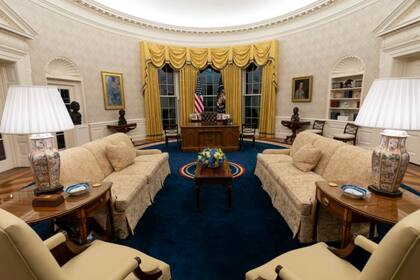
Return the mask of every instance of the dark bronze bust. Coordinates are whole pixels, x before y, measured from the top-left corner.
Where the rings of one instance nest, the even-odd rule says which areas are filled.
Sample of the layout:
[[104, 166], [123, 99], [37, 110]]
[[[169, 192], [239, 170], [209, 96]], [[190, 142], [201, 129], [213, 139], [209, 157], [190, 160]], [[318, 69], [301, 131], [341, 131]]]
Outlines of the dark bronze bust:
[[70, 112], [70, 116], [74, 125], [80, 125], [82, 122], [82, 117], [80, 113], [79, 112], [80, 108], [80, 104], [76, 101], [72, 101], [74, 102], [71, 102], [70, 107], [71, 111]]
[[125, 118], [125, 111], [124, 109], [120, 109], [119, 112], [119, 116], [118, 125], [125, 125], [127, 124], [127, 120]]
[[299, 122], [300, 120], [299, 113], [299, 109], [298, 107], [294, 107], [293, 110], [293, 115], [291, 117], [291, 121], [294, 122]]

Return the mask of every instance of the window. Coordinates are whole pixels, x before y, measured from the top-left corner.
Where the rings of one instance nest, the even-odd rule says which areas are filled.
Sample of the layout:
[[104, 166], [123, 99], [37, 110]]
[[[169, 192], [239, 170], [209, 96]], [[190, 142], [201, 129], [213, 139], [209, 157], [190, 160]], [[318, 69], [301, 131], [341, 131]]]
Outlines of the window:
[[159, 85], [160, 97], [161, 108], [163, 127], [174, 127], [177, 123], [177, 98], [175, 92], [175, 86], [174, 71], [170, 66], [166, 64], [163, 68], [158, 70]]
[[259, 122], [260, 109], [261, 89], [261, 69], [254, 64], [250, 64], [246, 69], [245, 78], [245, 87], [244, 100], [243, 105], [244, 103], [243, 117], [245, 125], [255, 127], [253, 128], [258, 128]]
[[[58, 92], [59, 91], [63, 101], [69, 113], [70, 113], [70, 105], [71, 101], [70, 94], [70, 90], [68, 89], [62, 88], [58, 88]], [[56, 132], [56, 136], [57, 144], [58, 149], [65, 149], [66, 147], [64, 132], [62, 131], [58, 132]]]
[[216, 70], [211, 67], [207, 67], [205, 70], [201, 71], [199, 75], [200, 83], [201, 84], [204, 103], [204, 111], [216, 111], [216, 102], [217, 92], [221, 78], [220, 72]]

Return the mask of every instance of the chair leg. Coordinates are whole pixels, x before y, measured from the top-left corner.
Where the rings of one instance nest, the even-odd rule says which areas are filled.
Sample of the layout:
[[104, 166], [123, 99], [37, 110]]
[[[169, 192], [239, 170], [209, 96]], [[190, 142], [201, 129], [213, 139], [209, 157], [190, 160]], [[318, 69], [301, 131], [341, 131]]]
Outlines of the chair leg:
[[253, 147], [255, 147], [255, 135], [253, 138]]

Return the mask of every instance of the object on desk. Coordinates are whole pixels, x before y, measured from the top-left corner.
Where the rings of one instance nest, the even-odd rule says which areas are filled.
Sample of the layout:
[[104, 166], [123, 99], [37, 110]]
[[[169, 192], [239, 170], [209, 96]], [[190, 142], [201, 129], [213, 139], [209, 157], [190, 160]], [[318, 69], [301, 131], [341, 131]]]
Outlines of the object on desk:
[[328, 185], [331, 187], [338, 187], [338, 184], [333, 182], [329, 182]]
[[92, 184], [92, 187], [97, 188], [102, 186], [102, 183], [96, 183]]
[[32, 201], [32, 206], [35, 207], [55, 207], [59, 205], [64, 202], [64, 197], [60, 194], [46, 194], [48, 195], [43, 194], [43, 195], [36, 196]]
[[345, 184], [340, 187], [340, 188], [344, 195], [356, 199], [360, 199], [365, 198], [368, 196], [369, 192], [368, 190], [359, 186], [350, 184]]
[[71, 185], [66, 188], [65, 191], [67, 193], [71, 196], [77, 196], [85, 193], [88, 192], [89, 188], [89, 184], [87, 183], [80, 183], [72, 185]]

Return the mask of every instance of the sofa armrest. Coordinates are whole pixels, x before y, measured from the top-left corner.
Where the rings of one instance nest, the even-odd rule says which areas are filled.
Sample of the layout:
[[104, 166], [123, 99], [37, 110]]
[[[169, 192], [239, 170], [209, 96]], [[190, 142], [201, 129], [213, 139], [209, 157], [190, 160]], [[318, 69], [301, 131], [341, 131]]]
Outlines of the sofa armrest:
[[149, 149], [147, 150], [136, 150], [136, 156], [149, 155], [157, 154], [161, 154], [162, 152], [160, 150], [156, 149]]
[[369, 252], [369, 253], [373, 253], [378, 246], [378, 244], [370, 240], [364, 236], [363, 235], [359, 235], [355, 238], [354, 243], [355, 245], [360, 247], [365, 250]]
[[286, 269], [280, 265], [278, 265], [275, 270], [278, 276], [277, 280], [278, 279], [285, 280], [301, 280], [301, 278], [291, 271], [287, 269]]
[[266, 154], [275, 154], [290, 155], [290, 149], [266, 149], [261, 153]]
[[44, 239], [44, 243], [50, 251], [63, 243], [65, 243], [67, 239], [66, 235], [64, 233], [60, 232], [56, 234], [45, 240]]

